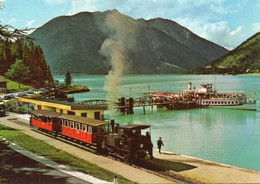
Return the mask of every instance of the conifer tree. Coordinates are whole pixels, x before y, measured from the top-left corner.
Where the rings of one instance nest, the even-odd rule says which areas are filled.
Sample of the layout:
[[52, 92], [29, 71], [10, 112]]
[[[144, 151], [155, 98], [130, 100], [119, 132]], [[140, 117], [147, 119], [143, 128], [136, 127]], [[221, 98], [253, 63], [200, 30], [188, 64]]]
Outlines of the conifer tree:
[[66, 85], [71, 85], [72, 79], [69, 71], [68, 70], [65, 77], [65, 81], [64, 79]]

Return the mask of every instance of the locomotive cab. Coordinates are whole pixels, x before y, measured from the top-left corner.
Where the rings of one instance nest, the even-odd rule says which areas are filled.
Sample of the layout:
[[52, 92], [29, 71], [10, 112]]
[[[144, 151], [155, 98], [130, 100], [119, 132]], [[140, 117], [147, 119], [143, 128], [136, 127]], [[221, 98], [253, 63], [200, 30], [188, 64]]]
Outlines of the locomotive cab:
[[103, 148], [109, 152], [110, 153], [117, 154], [115, 155], [124, 159], [133, 160], [137, 160], [144, 159], [147, 154], [148, 151], [150, 156], [152, 159], [152, 144], [150, 135], [149, 131], [144, 130], [150, 128], [150, 126], [146, 125], [123, 125], [121, 126], [116, 126], [114, 131], [111, 133], [105, 136], [103, 142]]

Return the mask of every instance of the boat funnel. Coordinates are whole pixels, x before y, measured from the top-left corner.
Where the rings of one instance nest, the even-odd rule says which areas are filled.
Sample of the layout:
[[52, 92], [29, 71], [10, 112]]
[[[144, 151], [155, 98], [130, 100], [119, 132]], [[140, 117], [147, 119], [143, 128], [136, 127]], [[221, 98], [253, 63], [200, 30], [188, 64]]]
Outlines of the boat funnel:
[[192, 83], [190, 82], [188, 82], [188, 91], [191, 91], [192, 87]]

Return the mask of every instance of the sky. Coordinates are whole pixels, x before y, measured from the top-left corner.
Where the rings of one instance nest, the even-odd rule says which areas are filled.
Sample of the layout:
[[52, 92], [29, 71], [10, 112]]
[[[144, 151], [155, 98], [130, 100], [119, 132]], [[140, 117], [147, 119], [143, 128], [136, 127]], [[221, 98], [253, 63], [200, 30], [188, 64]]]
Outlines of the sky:
[[232, 49], [236, 47], [252, 35], [260, 31], [260, 0], [1, 0], [4, 6], [0, 12], [0, 23], [12, 25], [16, 28], [38, 28], [57, 16], [68, 15], [72, 15], [84, 11], [94, 12], [95, 11], [103, 11], [115, 9], [124, 14], [136, 19], [143, 18], [146, 20], [159, 17], [172, 20], [187, 28], [197, 35], [222, 46], [228, 49]]

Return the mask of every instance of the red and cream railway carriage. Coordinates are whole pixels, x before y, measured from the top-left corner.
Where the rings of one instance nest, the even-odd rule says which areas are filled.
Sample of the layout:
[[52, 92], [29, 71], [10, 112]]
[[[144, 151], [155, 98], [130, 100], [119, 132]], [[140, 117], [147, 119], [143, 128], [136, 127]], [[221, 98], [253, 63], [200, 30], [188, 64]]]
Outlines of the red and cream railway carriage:
[[34, 110], [31, 112], [30, 125], [30, 126], [39, 128], [65, 136], [90, 144], [101, 144], [104, 135], [108, 134], [108, 122], [103, 121], [90, 118], [83, 117], [63, 114], [44, 110]]
[[65, 115], [63, 114], [59, 116], [59, 118], [60, 130], [61, 134], [81, 141], [90, 144], [96, 144], [96, 143], [101, 141], [102, 143], [103, 136], [108, 133], [108, 122], [103, 121], [89, 118], [76, 116], [70, 115]]

